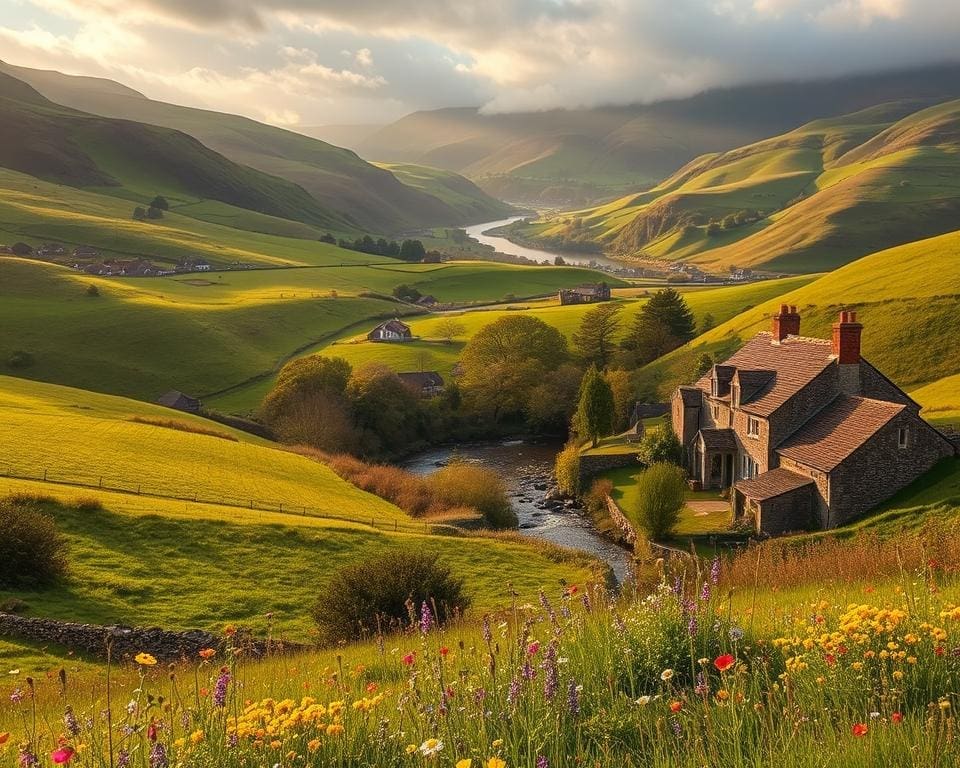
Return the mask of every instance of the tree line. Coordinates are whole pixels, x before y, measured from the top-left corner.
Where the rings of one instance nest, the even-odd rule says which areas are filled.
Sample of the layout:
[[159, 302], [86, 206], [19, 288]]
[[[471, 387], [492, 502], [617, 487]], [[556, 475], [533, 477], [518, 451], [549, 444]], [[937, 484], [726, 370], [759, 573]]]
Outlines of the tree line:
[[[422, 242], [416, 239], [406, 239], [399, 241], [382, 238], [375, 239], [369, 235], [364, 235], [352, 241], [344, 239], [337, 239], [329, 232], [320, 237], [321, 242], [336, 245], [342, 248], [368, 254], [400, 259], [411, 262], [421, 262], [434, 253], [428, 254]], [[435, 254], [438, 260], [440, 254]]]

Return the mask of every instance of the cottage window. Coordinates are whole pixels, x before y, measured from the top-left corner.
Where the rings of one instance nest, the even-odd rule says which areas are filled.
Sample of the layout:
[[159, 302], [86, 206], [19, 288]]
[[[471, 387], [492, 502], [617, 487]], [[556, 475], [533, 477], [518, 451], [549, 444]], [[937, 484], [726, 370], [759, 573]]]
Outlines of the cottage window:
[[736, 385], [731, 385], [731, 403], [734, 408], [737, 408], [739, 405], [739, 387]]
[[742, 457], [741, 475], [742, 479], [749, 479], [758, 476], [758, 464], [750, 455], [745, 453]]
[[908, 447], [908, 429], [901, 427], [898, 431], [898, 446], [902, 449]]
[[718, 381], [716, 377], [711, 378], [711, 392], [712, 396], [716, 397], [718, 393]]
[[748, 436], [755, 437], [759, 437], [760, 431], [760, 420], [754, 417], [748, 417], [747, 424], [747, 432]]
[[717, 405], [713, 405], [712, 408], [712, 412], [713, 418], [715, 422], [718, 421], [719, 415], [719, 408]]

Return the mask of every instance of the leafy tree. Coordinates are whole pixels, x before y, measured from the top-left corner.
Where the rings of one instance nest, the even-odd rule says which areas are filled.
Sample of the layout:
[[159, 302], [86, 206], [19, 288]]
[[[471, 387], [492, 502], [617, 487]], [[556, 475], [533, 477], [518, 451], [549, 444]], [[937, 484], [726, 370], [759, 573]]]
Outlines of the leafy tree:
[[614, 405], [614, 433], [627, 428], [630, 415], [637, 398], [634, 384], [629, 373], [624, 369], [607, 370], [603, 375], [613, 395]]
[[663, 355], [695, 337], [695, 321], [693, 315], [681, 294], [672, 288], [665, 288], [657, 292], [644, 304], [622, 345], [636, 354], [638, 364], [645, 364]]
[[312, 611], [323, 641], [329, 643], [347, 642], [380, 632], [400, 630], [409, 618], [408, 603], [412, 603], [414, 615], [418, 615], [422, 605], [426, 602], [436, 614], [434, 618], [441, 624], [463, 612], [469, 605], [463, 582], [435, 554], [413, 549], [396, 548], [378, 552], [360, 561], [338, 568], [330, 577]]
[[68, 571], [67, 550], [67, 541], [60, 532], [53, 518], [41, 511], [37, 504], [9, 499], [0, 501], [0, 589], [36, 588], [49, 585], [63, 578]]
[[169, 202], [162, 196], [158, 195], [150, 202], [150, 207], [159, 209], [163, 211], [169, 211]]
[[133, 212], [132, 219], [139, 221], [144, 221], [147, 217], [147, 212], [145, 208], [141, 206], [136, 206]]
[[615, 414], [615, 408], [613, 394], [609, 385], [595, 366], [591, 366], [585, 373], [580, 386], [578, 405], [574, 420], [575, 428], [578, 434], [591, 440], [592, 446], [596, 446], [600, 438], [612, 433]]
[[560, 256], [559, 255], [554, 258], [554, 265], [557, 266], [565, 266], [566, 264], [565, 260]]
[[462, 335], [466, 332], [466, 326], [462, 323], [451, 317], [446, 317], [438, 322], [435, 327], [436, 335], [447, 343], [451, 343], [453, 339]]
[[554, 472], [560, 492], [570, 497], [578, 495], [580, 488], [580, 450], [576, 443], [570, 442], [562, 451], [556, 454]]
[[711, 369], [714, 363], [712, 357], [706, 353], [702, 353], [696, 360], [692, 374], [692, 380], [695, 381], [699, 379]]
[[645, 466], [667, 463], [679, 465], [683, 462], [683, 447], [671, 428], [664, 423], [646, 431], [638, 447], [638, 460]]
[[581, 369], [569, 362], [559, 366], [556, 370], [545, 373], [541, 381], [530, 391], [525, 410], [528, 426], [534, 431], [555, 434], [565, 434], [577, 404], [580, 384], [583, 374]]
[[636, 506], [633, 511], [636, 520], [643, 528], [650, 539], [662, 539], [669, 536], [675, 527], [685, 503], [686, 484], [683, 471], [673, 464], [659, 463], [651, 466], [639, 475], [637, 481]]
[[403, 301], [410, 302], [417, 302], [422, 296], [421, 292], [417, 289], [406, 284], [402, 284], [395, 287], [392, 292], [393, 296]]
[[395, 372], [383, 363], [370, 362], [353, 371], [348, 382], [346, 393], [350, 404], [358, 434], [361, 452], [368, 456], [379, 456], [395, 452], [403, 446], [415, 441], [419, 434], [419, 398], [400, 379]]
[[147, 219], [154, 220], [163, 219], [163, 209], [154, 206], [150, 206], [147, 211]]
[[338, 241], [336, 239], [331, 233], [327, 232], [318, 239], [322, 242], [335, 245]]
[[615, 339], [620, 323], [619, 314], [623, 306], [615, 302], [606, 302], [598, 305], [586, 313], [572, 339], [578, 357], [586, 364], [595, 365], [602, 370], [608, 366], [616, 348]]
[[420, 240], [412, 240], [408, 239], [403, 241], [400, 246], [399, 253], [399, 258], [405, 261], [416, 262], [422, 261], [426, 254], [426, 250]]
[[536, 317], [519, 313], [503, 317], [484, 327], [469, 340], [461, 358], [462, 375], [460, 383], [465, 400], [472, 408], [496, 421], [507, 415], [516, 415], [523, 412], [529, 400], [531, 391], [542, 381], [545, 372], [554, 370], [567, 359], [566, 340], [560, 332]]

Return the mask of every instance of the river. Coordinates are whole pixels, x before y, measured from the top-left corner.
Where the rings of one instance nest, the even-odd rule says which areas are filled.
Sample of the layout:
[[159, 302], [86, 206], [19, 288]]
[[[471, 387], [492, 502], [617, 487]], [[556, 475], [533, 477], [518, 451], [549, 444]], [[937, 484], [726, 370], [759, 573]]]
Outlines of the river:
[[512, 505], [518, 516], [521, 533], [593, 554], [610, 565], [618, 581], [622, 583], [632, 577], [631, 553], [597, 532], [588, 518], [576, 511], [567, 509], [552, 510], [539, 505], [545, 492], [534, 486], [548, 484], [558, 446], [546, 444], [532, 444], [521, 441], [509, 441], [501, 443], [481, 443], [452, 447], [440, 447], [424, 453], [405, 463], [404, 468], [417, 474], [426, 475], [455, 458], [481, 465], [496, 472], [507, 486]]
[[523, 257], [539, 263], [545, 260], [552, 263], [557, 256], [561, 257], [566, 264], [581, 266], [597, 266], [610, 270], [616, 270], [623, 269], [626, 265], [600, 255], [588, 254], [578, 254], [574, 252], [552, 252], [523, 246], [512, 242], [504, 237], [485, 233], [489, 230], [504, 226], [525, 218], [525, 216], [515, 216], [510, 218], [464, 227], [468, 235], [482, 244], [491, 246], [502, 253]]

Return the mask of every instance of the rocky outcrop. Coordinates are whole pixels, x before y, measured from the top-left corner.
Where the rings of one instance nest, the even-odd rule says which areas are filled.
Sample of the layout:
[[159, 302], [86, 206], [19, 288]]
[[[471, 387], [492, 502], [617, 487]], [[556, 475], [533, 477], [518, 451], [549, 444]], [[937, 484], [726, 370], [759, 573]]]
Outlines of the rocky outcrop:
[[[0, 637], [11, 637], [43, 644], [51, 644], [100, 658], [106, 658], [109, 646], [111, 658], [118, 660], [132, 657], [145, 651], [164, 663], [186, 659], [196, 659], [199, 651], [206, 648], [220, 648], [224, 643], [224, 637], [200, 630], [178, 632], [154, 628], [85, 624], [42, 618], [25, 617], [0, 612]], [[243, 647], [246, 652], [257, 657], [268, 653], [302, 649], [300, 645], [275, 641], [271, 643], [243, 636], [234, 640], [234, 644]]]

